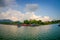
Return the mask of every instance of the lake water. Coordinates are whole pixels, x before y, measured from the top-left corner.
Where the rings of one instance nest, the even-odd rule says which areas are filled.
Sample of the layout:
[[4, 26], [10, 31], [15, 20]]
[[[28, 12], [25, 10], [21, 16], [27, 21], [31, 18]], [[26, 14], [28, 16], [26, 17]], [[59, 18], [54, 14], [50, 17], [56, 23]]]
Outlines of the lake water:
[[49, 25], [45, 25], [36, 27], [27, 27], [21, 26], [23, 27], [19, 27], [12, 25], [1, 25], [0, 23], [0, 40], [60, 40], [60, 27], [58, 27], [58, 24]]

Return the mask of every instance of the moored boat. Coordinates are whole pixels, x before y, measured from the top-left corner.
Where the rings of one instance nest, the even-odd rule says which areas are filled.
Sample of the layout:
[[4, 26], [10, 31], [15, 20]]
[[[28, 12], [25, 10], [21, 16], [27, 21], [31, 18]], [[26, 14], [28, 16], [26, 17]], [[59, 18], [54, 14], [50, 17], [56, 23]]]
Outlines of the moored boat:
[[19, 27], [22, 25], [18, 24], [16, 25]]
[[38, 24], [31, 24], [31, 26], [32, 26], [35, 27], [33, 26], [38, 26]]

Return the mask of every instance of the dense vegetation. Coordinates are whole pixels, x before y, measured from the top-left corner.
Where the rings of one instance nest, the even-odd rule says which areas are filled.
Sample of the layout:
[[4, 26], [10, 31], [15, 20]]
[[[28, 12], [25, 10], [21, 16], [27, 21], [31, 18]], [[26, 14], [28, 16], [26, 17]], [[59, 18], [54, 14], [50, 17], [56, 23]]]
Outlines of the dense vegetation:
[[47, 21], [43, 22], [40, 20], [36, 21], [38, 20], [23, 20], [25, 21], [22, 23], [28, 24], [33, 24], [44, 25], [53, 24], [60, 23], [60, 20], [51, 21]]
[[36, 21], [38, 20], [25, 20], [22, 22], [18, 21], [14, 21], [8, 22], [9, 21], [4, 22], [0, 22], [0, 24], [7, 24], [11, 25], [22, 24], [33, 24], [40, 25], [44, 25], [53, 24], [60, 23], [60, 20], [50, 21], [43, 22], [40, 20]]

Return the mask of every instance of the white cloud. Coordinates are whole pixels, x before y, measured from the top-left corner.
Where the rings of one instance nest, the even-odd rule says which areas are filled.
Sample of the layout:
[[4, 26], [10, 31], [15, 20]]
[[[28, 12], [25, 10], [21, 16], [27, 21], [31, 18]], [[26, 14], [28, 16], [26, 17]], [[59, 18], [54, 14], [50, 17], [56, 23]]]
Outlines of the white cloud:
[[10, 9], [8, 11], [0, 14], [0, 20], [1, 18], [6, 19], [10, 19], [14, 21], [20, 20], [21, 21], [23, 17], [24, 14], [23, 14], [19, 11], [14, 10]]
[[26, 8], [25, 9], [30, 12], [32, 12], [38, 9], [38, 4], [26, 4]]
[[16, 5], [16, 0], [4, 0], [6, 5], [8, 6], [15, 5]]
[[9, 7], [13, 5], [17, 5], [16, 0], [0, 0], [0, 7], [4, 7], [9, 6]]
[[34, 11], [38, 9], [38, 4], [26, 4], [26, 7], [25, 7], [27, 11], [24, 15], [21, 11], [13, 10], [13, 8], [18, 8], [19, 7], [16, 2], [16, 0], [4, 0], [6, 5], [8, 8], [9, 9], [5, 12], [0, 13], [0, 19], [9, 19], [15, 21], [21, 21], [29, 19], [27, 20], [31, 19], [35, 19], [38, 20], [47, 21], [51, 20], [49, 16], [45, 16], [43, 17], [35, 15]]
[[[16, 0], [1, 0], [2, 2], [1, 4], [0, 2], [1, 6], [0, 4], [0, 13], [5, 11], [9, 9], [9, 8], [17, 10], [21, 9], [20, 8], [20, 7], [16, 2]], [[1, 7], [2, 4], [4, 6]]]
[[50, 21], [51, 20], [49, 16], [45, 16], [43, 17], [35, 15], [34, 12], [27, 12], [24, 14], [19, 11], [11, 9], [9, 9], [9, 10], [0, 14], [0, 19], [9, 19], [15, 21], [21, 21], [25, 20], [29, 19], [27, 20], [33, 19], [45, 21]]
[[[52, 19], [48, 16], [43, 16], [45, 17], [35, 15], [33, 11], [31, 14], [30, 12], [31, 16], [30, 15], [29, 19], [41, 20], [44, 22], [45, 21], [51, 21]], [[26, 16], [27, 16], [27, 15], [26, 14]]]
[[5, 6], [4, 1], [5, 0], [0, 0], [0, 7], [4, 7]]

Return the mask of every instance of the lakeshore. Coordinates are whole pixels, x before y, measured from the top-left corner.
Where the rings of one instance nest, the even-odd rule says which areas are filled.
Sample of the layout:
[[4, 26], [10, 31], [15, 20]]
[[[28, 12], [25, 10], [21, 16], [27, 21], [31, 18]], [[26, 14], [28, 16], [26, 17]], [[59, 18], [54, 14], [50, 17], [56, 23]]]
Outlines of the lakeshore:
[[24, 20], [23, 22], [17, 21], [13, 21], [5, 19], [3, 22], [1, 19], [0, 24], [8, 25], [12, 25], [21, 26], [36, 26], [45, 25], [56, 24], [60, 24], [60, 20], [57, 20], [53, 21], [55, 20], [51, 21], [47, 21], [43, 22], [40, 20], [36, 21], [38, 20]]

